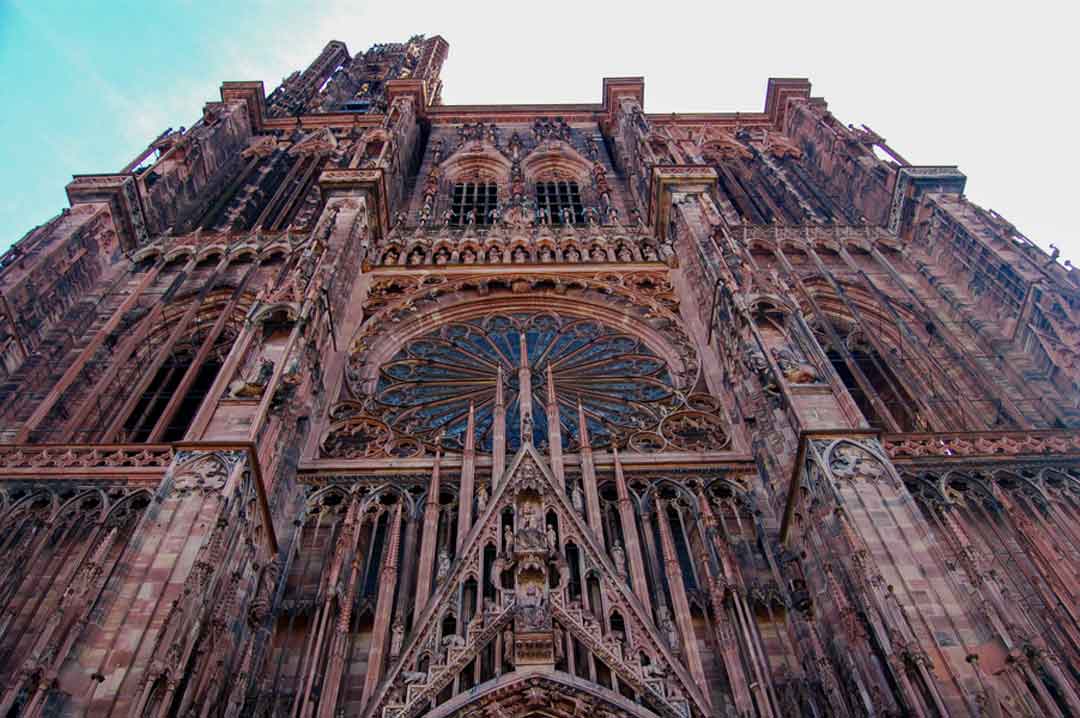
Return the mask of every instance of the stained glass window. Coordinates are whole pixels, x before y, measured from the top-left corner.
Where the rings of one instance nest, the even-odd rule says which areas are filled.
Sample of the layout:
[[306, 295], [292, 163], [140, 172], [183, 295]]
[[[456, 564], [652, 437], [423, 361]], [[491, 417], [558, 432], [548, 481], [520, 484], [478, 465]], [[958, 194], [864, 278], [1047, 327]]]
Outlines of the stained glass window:
[[547, 444], [547, 370], [551, 367], [564, 446], [573, 447], [578, 443], [578, 400], [583, 404], [592, 445], [602, 447], [635, 431], [655, 426], [675, 397], [668, 367], [641, 339], [593, 319], [572, 318], [543, 313], [494, 315], [450, 323], [407, 344], [381, 368], [375, 395], [385, 421], [398, 431], [433, 441], [441, 434], [443, 446], [453, 451], [462, 449], [470, 402], [476, 403], [477, 451], [490, 452], [492, 445], [492, 427], [498, 377], [502, 377], [506, 417], [507, 447], [511, 452], [520, 445], [521, 339], [524, 335], [534, 422], [532, 441], [539, 447]]

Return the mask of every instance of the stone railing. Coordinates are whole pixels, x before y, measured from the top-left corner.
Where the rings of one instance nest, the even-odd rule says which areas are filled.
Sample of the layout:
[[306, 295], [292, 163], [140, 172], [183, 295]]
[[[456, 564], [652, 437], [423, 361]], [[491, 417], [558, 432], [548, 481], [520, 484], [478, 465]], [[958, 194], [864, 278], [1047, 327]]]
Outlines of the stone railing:
[[1080, 431], [1070, 430], [1047, 430], [1039, 431], [923, 433], [887, 434], [882, 436], [882, 442], [890, 457], [895, 461], [903, 462], [924, 459], [967, 459], [981, 457], [1004, 457], [1070, 455], [1080, 455]]
[[0, 480], [54, 477], [77, 477], [82, 478], [90, 476], [123, 477], [159, 479], [173, 459], [174, 451], [170, 445], [144, 444], [126, 445], [0, 445]]
[[369, 257], [372, 265], [409, 267], [432, 265], [632, 263], [673, 261], [671, 246], [663, 244], [641, 227], [633, 228], [616, 225], [564, 226], [542, 226], [428, 229], [412, 227], [396, 227]]
[[889, 233], [885, 228], [873, 225], [832, 225], [828, 226], [820, 225], [786, 226], [774, 225], [766, 226], [745, 224], [741, 229], [741, 235], [744, 242], [764, 242], [769, 245], [781, 242], [812, 243], [864, 244], [873, 243], [879, 240], [895, 240], [894, 236]]

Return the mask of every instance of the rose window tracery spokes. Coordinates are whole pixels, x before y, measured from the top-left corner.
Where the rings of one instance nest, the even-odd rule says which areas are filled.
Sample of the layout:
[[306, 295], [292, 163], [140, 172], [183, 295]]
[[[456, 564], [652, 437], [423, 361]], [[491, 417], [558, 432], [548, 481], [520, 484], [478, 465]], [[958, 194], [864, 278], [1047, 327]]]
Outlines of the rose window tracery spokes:
[[475, 405], [477, 451], [491, 451], [497, 384], [501, 377], [506, 417], [507, 446], [511, 451], [520, 445], [522, 388], [520, 382], [523, 349], [530, 376], [528, 390], [532, 405], [534, 445], [547, 445], [547, 375], [550, 367], [558, 406], [564, 446], [576, 447], [578, 432], [578, 402], [580, 398], [592, 445], [603, 446], [641, 430], [656, 426], [678, 400], [667, 364], [639, 338], [595, 320], [544, 314], [501, 314], [450, 323], [407, 344], [381, 368], [374, 396], [384, 420], [398, 432], [414, 435], [456, 451], [463, 449], [470, 402]]

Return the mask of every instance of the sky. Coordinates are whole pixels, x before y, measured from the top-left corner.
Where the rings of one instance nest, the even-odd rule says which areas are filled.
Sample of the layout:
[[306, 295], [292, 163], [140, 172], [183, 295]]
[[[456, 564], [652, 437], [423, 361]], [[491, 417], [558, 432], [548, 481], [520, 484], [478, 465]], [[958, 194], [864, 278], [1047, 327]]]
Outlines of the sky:
[[0, 117], [0, 251], [67, 205], [63, 189], [73, 174], [117, 172], [163, 130], [193, 123], [224, 80], [264, 80], [267, 94], [293, 69], [303, 69], [330, 39], [342, 40], [353, 54], [378, 42], [402, 42], [413, 34], [442, 35], [451, 46], [443, 72], [445, 104], [599, 102], [604, 76], [644, 75], [646, 112], [762, 110], [768, 77], [807, 77], [842, 122], [872, 127], [912, 164], [955, 164], [968, 176], [967, 197], [1003, 215], [1040, 246], [1054, 244], [1080, 265], [1080, 233], [1072, 222], [1080, 144], [1071, 135], [1080, 107], [1074, 74], [1078, 67], [1075, 6], [1065, 2], [919, 2], [611, 2], [453, 2], [325, 0], [308, 4], [293, 0], [199, 1], [0, 0], [0, 73], [4, 106]]

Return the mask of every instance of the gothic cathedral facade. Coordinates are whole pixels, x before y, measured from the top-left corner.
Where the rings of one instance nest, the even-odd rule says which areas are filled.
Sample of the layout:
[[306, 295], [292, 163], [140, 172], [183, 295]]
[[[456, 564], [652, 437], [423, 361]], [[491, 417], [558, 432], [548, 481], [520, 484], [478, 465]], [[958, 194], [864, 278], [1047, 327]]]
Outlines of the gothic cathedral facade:
[[70, 208], [25, 235], [0, 260], [0, 717], [111, 716], [130, 718], [545, 718], [1022, 717], [1080, 715], [1080, 273], [1045, 254], [1000, 216], [968, 202], [957, 167], [911, 165], [875, 132], [842, 124], [803, 79], [769, 79], [763, 112], [647, 114], [641, 77], [605, 78], [596, 104], [453, 106], [440, 101], [445, 39], [419, 36], [352, 54], [337, 41], [267, 96], [261, 82], [226, 82], [190, 128], [164, 132], [117, 174], [77, 175], [67, 187]]

